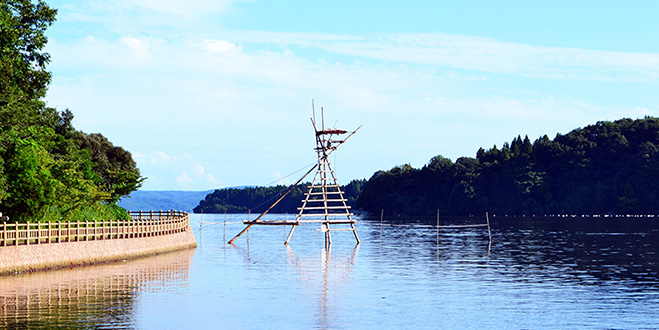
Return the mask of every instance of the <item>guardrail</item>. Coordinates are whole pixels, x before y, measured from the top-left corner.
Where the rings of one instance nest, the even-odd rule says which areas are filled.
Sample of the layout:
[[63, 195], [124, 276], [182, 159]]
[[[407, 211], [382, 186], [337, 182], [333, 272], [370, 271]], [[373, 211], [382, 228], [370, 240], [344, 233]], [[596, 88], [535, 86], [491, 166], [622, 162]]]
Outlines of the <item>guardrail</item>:
[[90, 221], [43, 223], [2, 223], [0, 229], [0, 246], [7, 246], [41, 244], [112, 239], [120, 239], [166, 235], [183, 232], [189, 228], [189, 216], [187, 212], [169, 210], [171, 211], [128, 211], [132, 220]]

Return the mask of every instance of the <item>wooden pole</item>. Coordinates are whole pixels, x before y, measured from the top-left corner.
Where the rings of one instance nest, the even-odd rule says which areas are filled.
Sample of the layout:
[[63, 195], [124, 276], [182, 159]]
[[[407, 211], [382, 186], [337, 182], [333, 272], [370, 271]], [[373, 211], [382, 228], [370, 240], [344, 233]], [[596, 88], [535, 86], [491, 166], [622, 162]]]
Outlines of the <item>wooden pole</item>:
[[382, 235], [383, 219], [384, 209], [381, 209], [380, 226], [380, 241], [382, 241]]
[[202, 231], [203, 221], [203, 209], [201, 209], [200, 222], [200, 226], [199, 230], [200, 232]]
[[294, 231], [294, 229], [297, 227], [294, 225], [290, 226], [292, 227], [284, 243], [286, 245], [288, 245], [288, 243]]
[[247, 226], [238, 234], [227, 243], [232, 244], [233, 244], [233, 240], [234, 241], [249, 229], [253, 224], [253, 222], [257, 222], [258, 221], [281, 201], [288, 194], [307, 176], [314, 170], [318, 167], [318, 164], [317, 164], [311, 168], [307, 173], [294, 184], [274, 203], [265, 211], [258, 217]]
[[488, 249], [488, 253], [489, 253], [491, 246], [492, 242], [491, 231], [489, 218], [489, 214], [490, 213], [486, 212], [486, 217], [488, 233], [489, 240]]
[[439, 248], [439, 232], [440, 220], [440, 216], [439, 209], [437, 209], [437, 217], [436, 236], [436, 243]]

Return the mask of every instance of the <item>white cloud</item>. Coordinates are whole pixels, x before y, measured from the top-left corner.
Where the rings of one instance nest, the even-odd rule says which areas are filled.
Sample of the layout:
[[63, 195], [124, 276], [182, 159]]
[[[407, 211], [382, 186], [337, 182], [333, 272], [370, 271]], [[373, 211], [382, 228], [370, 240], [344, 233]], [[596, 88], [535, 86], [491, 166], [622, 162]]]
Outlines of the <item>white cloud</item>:
[[313, 136], [309, 139], [310, 100], [316, 99], [317, 108], [324, 106], [332, 123], [340, 118], [339, 127], [350, 129], [364, 123], [364, 129], [340, 152], [341, 180], [368, 177], [376, 170], [408, 162], [420, 166], [437, 153], [452, 157], [472, 154], [477, 148], [507, 141], [514, 135], [528, 133], [530, 137], [561, 132], [599, 120], [648, 115], [657, 109], [654, 95], [659, 77], [659, 55], [528, 45], [487, 38], [436, 33], [416, 34], [339, 35], [335, 34], [246, 31], [233, 31], [221, 28], [218, 17], [230, 10], [230, 1], [201, 1], [198, 6], [179, 0], [169, 0], [161, 9], [155, 0], [84, 2], [63, 10], [57, 24], [71, 22], [89, 24], [52, 38], [48, 47], [52, 57], [53, 82], [48, 97], [49, 105], [62, 109], [69, 107], [76, 115], [75, 127], [90, 132], [102, 132], [116, 144], [133, 151], [143, 175], [150, 177], [143, 189], [215, 189], [221, 182], [229, 185], [264, 184], [282, 176], [272, 170], [286, 171], [304, 165], [313, 154]]
[[172, 158], [167, 154], [161, 151], [157, 151], [147, 155], [140, 153], [134, 153], [133, 155], [134, 159], [138, 162], [143, 162], [148, 163], [152, 165], [165, 166], [171, 162]]
[[212, 54], [217, 54], [221, 55], [232, 56], [236, 55], [242, 51], [242, 47], [228, 42], [223, 40], [204, 40], [204, 45], [206, 50]]
[[178, 155], [169, 155], [164, 152], [159, 151], [147, 154], [135, 153], [133, 155], [138, 167], [147, 179], [142, 189], [147, 190], [161, 190], [166, 189], [189, 190], [200, 190], [216, 188], [219, 186], [220, 182], [213, 174], [208, 172], [201, 163], [188, 154]]
[[161, 15], [191, 18], [225, 12], [235, 0], [197, 0], [193, 2], [186, 0], [124, 0], [125, 3], [132, 6], [145, 9]]
[[504, 73], [522, 76], [549, 79], [622, 80], [643, 80], [659, 78], [659, 54], [619, 52], [557, 47], [546, 47], [515, 43], [489, 38], [438, 33], [414, 34], [383, 34], [360, 36], [348, 36], [326, 35], [314, 33], [293, 33], [251, 32], [237, 34], [235, 38], [243, 38], [254, 43], [277, 43], [288, 46], [297, 46], [320, 49], [333, 53], [392, 62], [432, 66], [438, 66], [494, 73]]
[[120, 43], [127, 47], [131, 50], [135, 57], [138, 61], [143, 62], [149, 58], [149, 43], [148, 39], [144, 38], [137, 38], [130, 36], [124, 36], [119, 39]]
[[285, 177], [279, 172], [273, 172], [272, 174], [274, 179], [273, 184], [276, 185], [289, 185], [293, 183], [294, 183], [289, 177]]
[[193, 179], [189, 177], [189, 175], [185, 172], [183, 172], [178, 176], [176, 178], [177, 183], [181, 186], [187, 186], [193, 182]]

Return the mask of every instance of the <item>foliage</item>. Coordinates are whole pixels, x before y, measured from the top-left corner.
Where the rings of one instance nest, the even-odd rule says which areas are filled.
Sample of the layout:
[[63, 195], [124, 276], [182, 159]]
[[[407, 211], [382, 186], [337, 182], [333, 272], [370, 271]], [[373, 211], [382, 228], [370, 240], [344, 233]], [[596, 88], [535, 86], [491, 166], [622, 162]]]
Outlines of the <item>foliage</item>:
[[627, 213], [642, 214], [659, 212], [659, 119], [647, 117], [639, 120], [623, 119], [613, 122], [603, 121], [571, 132], [565, 135], [558, 134], [552, 141], [545, 135], [531, 143], [531, 139], [518, 136], [500, 148], [495, 145], [489, 150], [479, 149], [475, 158], [460, 158], [454, 163], [441, 156], [433, 157], [427, 165], [418, 170], [406, 164], [387, 171], [378, 171], [367, 182], [356, 206], [376, 215], [384, 208], [386, 215], [434, 215], [439, 209], [442, 214], [453, 215], [477, 214], [487, 211], [503, 214], [549, 214], [580, 213], [584, 214]]
[[127, 216], [115, 206], [118, 199], [139, 188], [143, 180], [130, 154], [121, 148], [116, 147], [100, 134], [87, 134], [75, 130], [71, 123], [73, 115], [68, 109], [62, 112], [46, 106], [41, 98], [45, 96], [52, 75], [45, 69], [50, 57], [43, 50], [47, 41], [44, 30], [54, 22], [56, 11], [41, 1], [34, 3], [28, 0], [2, 0], [0, 4], [0, 211], [17, 221], [32, 221], [72, 219], [80, 216], [119, 217]]
[[47, 39], [45, 33], [46, 28], [54, 22], [57, 11], [48, 7], [44, 2], [40, 0], [36, 5], [29, 0], [4, 0], [0, 5], [0, 95], [4, 96], [2, 100], [6, 102], [11, 100], [5, 97], [10, 95], [17, 100], [33, 100], [45, 96], [51, 74], [44, 69], [50, 59], [49, 55], [41, 50], [46, 46]]
[[[193, 211], [197, 213], [246, 213], [250, 211], [253, 213], [260, 213], [264, 211], [269, 207], [290, 188], [290, 186], [276, 185], [278, 186], [264, 187], [232, 188], [216, 190], [205, 197]], [[309, 183], [296, 185], [270, 212], [275, 213], [298, 213], [297, 208], [301, 205], [300, 201], [304, 199], [304, 194], [308, 191]], [[344, 197], [348, 200], [347, 204], [353, 206], [360, 193], [363, 186], [367, 180], [354, 180], [341, 188], [344, 193]]]

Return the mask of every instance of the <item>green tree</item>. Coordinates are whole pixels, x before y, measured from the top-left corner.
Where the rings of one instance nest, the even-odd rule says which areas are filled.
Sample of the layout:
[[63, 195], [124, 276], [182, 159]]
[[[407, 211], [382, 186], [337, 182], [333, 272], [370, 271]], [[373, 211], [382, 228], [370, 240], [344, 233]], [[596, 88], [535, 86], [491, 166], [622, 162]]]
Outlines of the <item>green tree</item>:
[[438, 209], [444, 214], [462, 215], [487, 211], [510, 214], [575, 213], [630, 213], [645, 214], [659, 212], [659, 185], [656, 179], [659, 174], [659, 119], [647, 117], [639, 120], [623, 119], [611, 122], [604, 121], [563, 134], [559, 134], [552, 140], [545, 135], [537, 139], [533, 144], [527, 135], [522, 139], [520, 135], [513, 138], [510, 144], [504, 142], [501, 150], [494, 146], [488, 150], [481, 148], [476, 152], [476, 158], [460, 158], [447, 170], [449, 163], [438, 155], [419, 171], [408, 165], [396, 167], [389, 171], [378, 171], [368, 180], [358, 201], [358, 206], [371, 213], [377, 214], [384, 208], [387, 214], [414, 215], [430, 215]]
[[36, 4], [29, 0], [4, 0], [0, 5], [0, 101], [6, 104], [13, 102], [30, 101], [45, 96], [51, 77], [51, 73], [45, 70], [46, 64], [50, 61], [50, 56], [42, 50], [48, 41], [44, 31], [55, 21], [56, 10], [51, 8], [42, 1], [38, 1]]
[[81, 148], [90, 152], [93, 163], [93, 169], [100, 179], [98, 183], [109, 195], [108, 201], [115, 203], [122, 197], [126, 196], [140, 187], [144, 179], [142, 178], [130, 153], [122, 148], [114, 145], [105, 137], [99, 133], [89, 134], [78, 132], [77, 137]]
[[18, 0], [1, 0], [0, 5], [0, 211], [10, 215], [12, 219], [22, 221], [59, 220], [64, 217], [71, 218], [87, 216], [109, 217], [126, 216], [116, 205], [117, 200], [135, 190], [141, 185], [142, 179], [130, 154], [121, 148], [114, 146], [100, 134], [89, 135], [75, 130], [72, 124], [73, 114], [68, 109], [62, 112], [46, 106], [42, 99], [46, 94], [52, 75], [45, 69], [51, 57], [43, 50], [47, 41], [45, 31], [55, 20], [56, 11], [42, 1]]

